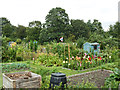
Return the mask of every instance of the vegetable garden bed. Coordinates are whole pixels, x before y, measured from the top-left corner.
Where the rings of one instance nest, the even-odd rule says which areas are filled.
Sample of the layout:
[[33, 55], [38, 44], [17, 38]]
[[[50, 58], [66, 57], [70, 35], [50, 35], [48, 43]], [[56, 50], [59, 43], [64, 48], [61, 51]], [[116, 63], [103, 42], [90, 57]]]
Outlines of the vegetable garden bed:
[[6, 88], [40, 88], [41, 82], [41, 75], [40, 75], [27, 71], [23, 72], [19, 72], [13, 73], [4, 74], [3, 72], [3, 87]]
[[70, 76], [67, 77], [68, 81], [68, 85], [71, 85], [69, 86], [73, 85], [72, 86], [75, 85], [76, 85], [83, 82], [84, 79], [84, 82], [88, 81], [88, 82], [96, 84], [94, 85], [97, 86], [99, 88], [104, 85], [105, 79], [107, 76], [108, 78], [110, 74], [114, 72], [107, 70], [96, 70], [94, 71], [89, 72], [78, 74], [77, 74]]

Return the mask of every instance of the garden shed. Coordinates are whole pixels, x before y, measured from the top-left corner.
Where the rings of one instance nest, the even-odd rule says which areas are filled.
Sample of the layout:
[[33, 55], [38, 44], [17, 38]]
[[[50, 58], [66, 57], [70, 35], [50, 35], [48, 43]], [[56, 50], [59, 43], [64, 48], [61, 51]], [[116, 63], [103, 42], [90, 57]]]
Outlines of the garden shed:
[[87, 42], [83, 44], [83, 48], [86, 52], [87, 50], [89, 54], [90, 52], [90, 50], [94, 52], [95, 55], [97, 53], [98, 55], [100, 51], [100, 47], [99, 43], [95, 42], [96, 43], [91, 43]]

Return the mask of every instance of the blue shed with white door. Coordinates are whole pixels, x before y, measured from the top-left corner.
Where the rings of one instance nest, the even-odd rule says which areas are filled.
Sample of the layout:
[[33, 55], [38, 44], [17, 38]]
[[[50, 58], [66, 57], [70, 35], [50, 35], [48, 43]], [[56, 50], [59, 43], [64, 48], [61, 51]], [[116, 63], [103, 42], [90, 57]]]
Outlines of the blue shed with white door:
[[95, 55], [97, 53], [98, 55], [100, 51], [100, 47], [99, 43], [95, 42], [96, 43], [91, 43], [87, 42], [83, 44], [83, 48], [85, 52], [86, 50], [89, 54], [91, 50], [92, 51], [94, 52]]

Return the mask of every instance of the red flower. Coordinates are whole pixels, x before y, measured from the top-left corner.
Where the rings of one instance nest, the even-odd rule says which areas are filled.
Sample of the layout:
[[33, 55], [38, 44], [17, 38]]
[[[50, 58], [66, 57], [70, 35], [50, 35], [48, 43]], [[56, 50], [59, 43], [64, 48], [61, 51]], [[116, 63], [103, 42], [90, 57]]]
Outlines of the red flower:
[[94, 59], [93, 55], [92, 54], [92, 59]]
[[89, 63], [92, 64], [92, 62]]
[[91, 61], [91, 57], [89, 57], [89, 61]]
[[99, 56], [98, 59], [102, 60], [101, 56], [100, 58]]
[[83, 60], [83, 58], [80, 59]]

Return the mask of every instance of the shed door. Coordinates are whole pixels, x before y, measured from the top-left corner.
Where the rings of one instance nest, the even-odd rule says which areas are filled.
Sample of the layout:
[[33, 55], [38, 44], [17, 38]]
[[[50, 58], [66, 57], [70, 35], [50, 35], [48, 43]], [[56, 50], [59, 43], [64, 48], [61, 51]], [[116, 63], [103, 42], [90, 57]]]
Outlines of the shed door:
[[94, 45], [94, 50], [97, 50], [97, 45]]

